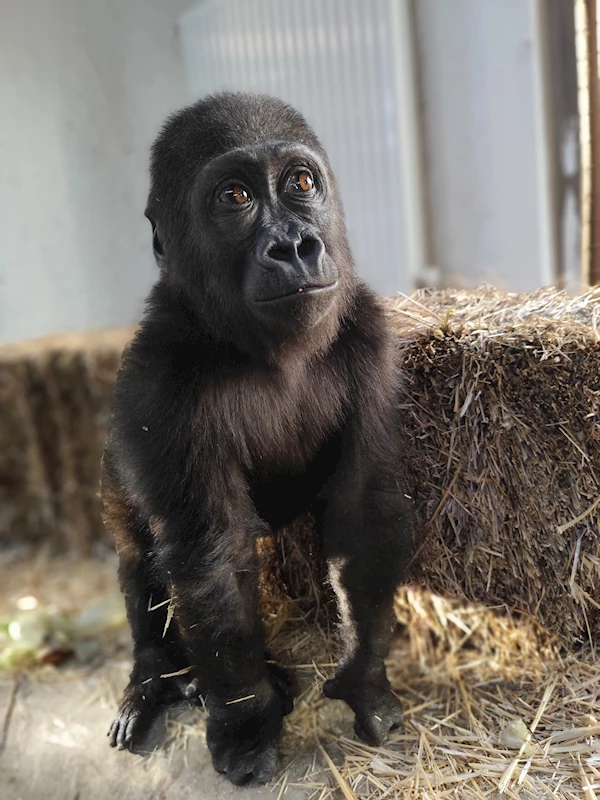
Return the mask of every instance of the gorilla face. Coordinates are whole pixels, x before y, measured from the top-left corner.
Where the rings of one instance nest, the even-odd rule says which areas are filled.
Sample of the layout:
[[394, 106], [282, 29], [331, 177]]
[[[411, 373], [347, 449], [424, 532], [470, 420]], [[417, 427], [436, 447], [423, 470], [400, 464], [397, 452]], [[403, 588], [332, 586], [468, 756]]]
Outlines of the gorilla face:
[[307, 148], [283, 143], [267, 143], [258, 147], [235, 151], [217, 157], [202, 168], [198, 188], [198, 198], [205, 201], [202, 229], [211, 232], [207, 238], [212, 245], [208, 261], [236, 271], [236, 284], [249, 312], [268, 326], [284, 326], [291, 330], [317, 324], [332, 307], [338, 286], [338, 269], [325, 244], [331, 205], [325, 169], [318, 156]]
[[[236, 99], [231, 118], [213, 112], [210, 99], [183, 111], [168, 123], [154, 149], [153, 184], [147, 214], [153, 224], [155, 254], [168, 279], [182, 287], [211, 331], [247, 350], [258, 341], [271, 347], [310, 332], [328, 341], [355, 282], [337, 188], [325, 156], [314, 134], [300, 115], [278, 100], [233, 94]], [[164, 162], [170, 158], [174, 165], [167, 175]], [[181, 157], [175, 162], [172, 156], [181, 150]]]

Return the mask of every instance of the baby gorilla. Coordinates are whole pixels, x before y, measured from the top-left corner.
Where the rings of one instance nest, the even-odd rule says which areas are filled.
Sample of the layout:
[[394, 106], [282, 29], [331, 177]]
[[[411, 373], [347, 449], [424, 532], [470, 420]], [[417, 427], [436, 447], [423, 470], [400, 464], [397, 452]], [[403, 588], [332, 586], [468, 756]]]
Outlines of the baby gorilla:
[[292, 707], [284, 679], [265, 660], [264, 632], [259, 614], [256, 537], [311, 508], [317, 516], [331, 583], [338, 599], [345, 652], [334, 678], [325, 684], [326, 696], [346, 700], [356, 714], [355, 732], [368, 743], [380, 743], [401, 720], [400, 706], [389, 685], [384, 666], [393, 627], [393, 596], [414, 550], [413, 514], [400, 471], [404, 449], [396, 402], [397, 365], [383, 310], [372, 292], [355, 277], [337, 186], [322, 146], [302, 116], [283, 102], [268, 97], [229, 93], [212, 96], [170, 117], [152, 148], [151, 190], [146, 214], [152, 225], [154, 250], [160, 271], [139, 330], [126, 353], [117, 381], [112, 430], [104, 457], [102, 491], [106, 524], [115, 538], [120, 560], [119, 574], [134, 642], [134, 670], [109, 736], [113, 746], [130, 748], [146, 729], [159, 706], [177, 697], [184, 672], [187, 696], [201, 694], [208, 708], [207, 741], [216, 769], [238, 785], [252, 778], [266, 782], [274, 771], [282, 718]]

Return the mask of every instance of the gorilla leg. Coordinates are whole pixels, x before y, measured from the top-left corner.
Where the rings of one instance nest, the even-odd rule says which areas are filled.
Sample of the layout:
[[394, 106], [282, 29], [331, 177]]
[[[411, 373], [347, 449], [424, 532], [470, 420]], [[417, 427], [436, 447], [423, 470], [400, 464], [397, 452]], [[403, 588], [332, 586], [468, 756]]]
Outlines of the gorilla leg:
[[132, 672], [117, 714], [108, 733], [110, 745], [119, 749], [132, 749], [147, 731], [160, 707], [174, 702], [183, 696], [185, 681], [174, 674], [186, 665], [175, 626], [170, 627], [164, 634], [169, 601], [164, 587], [152, 589], [143, 564], [124, 563], [122, 558], [119, 572], [134, 644]]
[[151, 573], [147, 551], [150, 537], [149, 531], [117, 489], [105, 465], [103, 480], [104, 522], [114, 536], [119, 554], [119, 578], [124, 597], [133, 640], [133, 669], [116, 717], [108, 733], [110, 746], [131, 749], [148, 728], [160, 706], [172, 702], [181, 696], [181, 685], [176, 679], [160, 677], [175, 672], [184, 666], [181, 645], [175, 627], [165, 632], [168, 598], [165, 588], [156, 582]]
[[396, 588], [403, 580], [412, 551], [412, 527], [410, 502], [398, 488], [374, 488], [372, 479], [368, 489], [361, 489], [353, 478], [348, 483], [337, 481], [335, 487], [328, 495], [328, 505], [324, 522], [324, 547], [331, 583], [337, 597], [340, 615], [344, 651], [334, 678], [325, 684], [324, 691], [327, 697], [346, 700], [355, 713], [355, 730], [358, 736], [369, 744], [378, 744], [385, 740], [390, 729], [403, 723], [399, 701], [392, 692], [386, 674], [384, 660], [388, 656], [394, 625], [393, 599]]
[[157, 548], [158, 566], [168, 578], [176, 622], [193, 670], [194, 683], [202, 694], [209, 712], [207, 727], [207, 744], [211, 752], [215, 769], [224, 774], [235, 784], [242, 784], [254, 777], [263, 783], [270, 778], [276, 764], [276, 746], [283, 716], [291, 711], [292, 705], [283, 683], [265, 662], [263, 629], [258, 600], [258, 563], [254, 534], [258, 521], [246, 517], [245, 521], [222, 530], [201, 530], [194, 532], [192, 519], [164, 520]]

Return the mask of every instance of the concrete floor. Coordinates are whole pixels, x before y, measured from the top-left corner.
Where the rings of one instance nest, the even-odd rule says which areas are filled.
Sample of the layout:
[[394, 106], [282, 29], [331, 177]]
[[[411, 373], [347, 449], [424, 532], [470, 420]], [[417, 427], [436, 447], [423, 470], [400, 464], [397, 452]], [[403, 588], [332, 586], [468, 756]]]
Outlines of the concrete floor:
[[[145, 758], [110, 749], [105, 735], [116, 708], [115, 699], [125, 684], [130, 665], [123, 662], [87, 671], [62, 670], [46, 677], [24, 677], [17, 681], [3, 679], [0, 684], [0, 763], [0, 799], [5, 800], [114, 800], [192, 800], [255, 800], [278, 797], [281, 785], [234, 787], [213, 771], [203, 737], [180, 737], [176, 746], [168, 746]], [[287, 785], [284, 796], [288, 800], [298, 800], [309, 797], [310, 791]], [[307, 753], [304, 763], [297, 759], [290, 773], [289, 780], [304, 773], [311, 760]], [[165, 736], [164, 720], [149, 735], [156, 742]]]

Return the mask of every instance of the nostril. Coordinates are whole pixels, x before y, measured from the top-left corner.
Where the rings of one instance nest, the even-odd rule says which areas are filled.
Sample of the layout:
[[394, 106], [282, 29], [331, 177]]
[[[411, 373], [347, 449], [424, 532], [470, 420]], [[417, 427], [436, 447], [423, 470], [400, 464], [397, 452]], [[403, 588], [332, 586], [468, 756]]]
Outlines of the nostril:
[[287, 247], [279, 245], [276, 245], [268, 249], [267, 254], [270, 258], [274, 260], [283, 262], [290, 261], [293, 257], [295, 248], [292, 246]]
[[316, 245], [316, 239], [307, 237], [302, 240], [300, 244], [297, 248], [297, 253], [300, 259], [304, 259], [309, 256], [314, 252]]
[[279, 241], [266, 249], [266, 256], [273, 261], [292, 263], [297, 258], [304, 260], [314, 255], [318, 247], [318, 239], [310, 235], [294, 240], [289, 240]]

